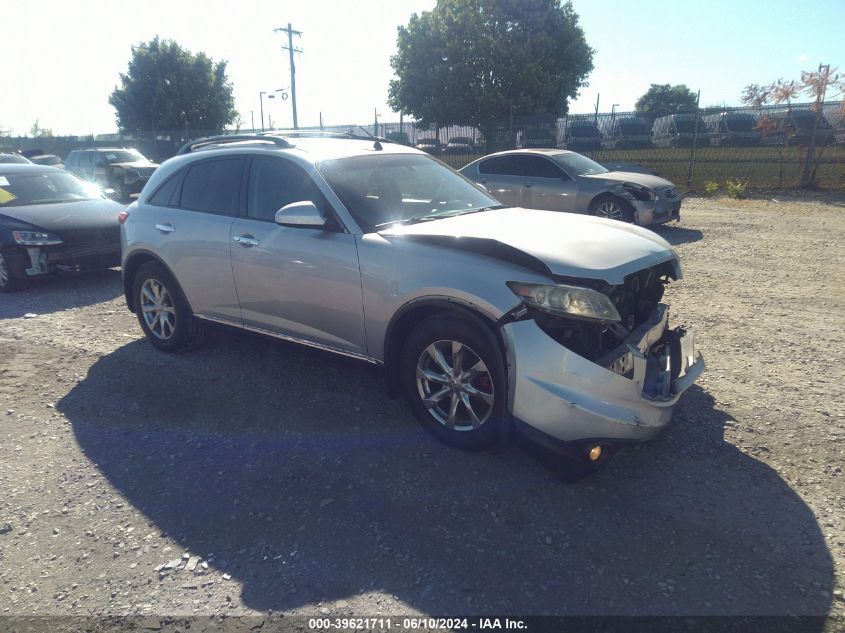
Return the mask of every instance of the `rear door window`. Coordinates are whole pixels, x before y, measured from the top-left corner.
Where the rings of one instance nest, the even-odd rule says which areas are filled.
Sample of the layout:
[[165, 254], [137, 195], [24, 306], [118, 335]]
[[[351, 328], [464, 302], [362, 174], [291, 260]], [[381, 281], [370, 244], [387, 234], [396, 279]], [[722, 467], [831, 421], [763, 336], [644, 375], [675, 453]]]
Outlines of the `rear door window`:
[[199, 162], [190, 167], [182, 182], [178, 206], [185, 209], [201, 212], [232, 216], [236, 215], [243, 164], [243, 160], [240, 156], [231, 158], [215, 159]]

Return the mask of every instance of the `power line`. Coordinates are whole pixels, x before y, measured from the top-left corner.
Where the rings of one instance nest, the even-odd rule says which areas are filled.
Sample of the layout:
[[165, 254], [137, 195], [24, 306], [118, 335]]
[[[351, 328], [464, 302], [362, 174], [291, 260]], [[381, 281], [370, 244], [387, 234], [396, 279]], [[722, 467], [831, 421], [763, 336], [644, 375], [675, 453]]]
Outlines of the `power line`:
[[291, 94], [293, 121], [293, 128], [298, 129], [296, 101], [295, 68], [294, 52], [302, 53], [302, 49], [293, 47], [293, 35], [301, 36], [302, 33], [293, 29], [290, 22], [286, 28], [280, 27], [274, 29], [274, 32], [283, 32], [287, 33], [288, 39], [288, 45], [280, 48], [289, 51], [290, 69]]

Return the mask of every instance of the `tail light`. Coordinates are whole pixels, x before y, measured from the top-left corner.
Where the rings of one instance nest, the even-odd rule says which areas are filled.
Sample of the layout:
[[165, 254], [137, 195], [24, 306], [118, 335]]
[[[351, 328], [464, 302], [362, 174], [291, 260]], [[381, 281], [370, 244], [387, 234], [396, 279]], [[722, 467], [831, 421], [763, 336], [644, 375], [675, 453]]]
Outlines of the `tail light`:
[[125, 210], [124, 210], [119, 213], [117, 218], [120, 225], [122, 225], [125, 223], [129, 216], [129, 212]]

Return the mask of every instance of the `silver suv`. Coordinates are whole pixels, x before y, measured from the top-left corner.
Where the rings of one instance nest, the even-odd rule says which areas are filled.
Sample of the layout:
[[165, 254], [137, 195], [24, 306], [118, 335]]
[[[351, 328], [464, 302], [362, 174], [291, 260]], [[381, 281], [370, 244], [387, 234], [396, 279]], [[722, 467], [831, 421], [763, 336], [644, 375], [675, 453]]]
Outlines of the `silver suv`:
[[514, 425], [534, 439], [562, 453], [570, 463], [588, 471], [606, 462], [622, 442], [647, 439], [669, 423], [674, 404], [705, 368], [688, 331], [668, 326], [668, 307], [661, 302], [666, 284], [682, 275], [678, 258], [668, 243], [648, 230], [606, 219], [502, 206], [481, 188], [423, 152], [383, 140], [262, 135], [207, 138], [188, 145], [160, 167], [122, 218], [122, 259], [126, 301], [152, 345], [174, 353], [195, 343], [204, 323], [213, 322], [315, 347], [384, 366], [392, 393], [403, 393], [421, 424], [444, 442], [466, 449], [478, 449], [504, 439]]

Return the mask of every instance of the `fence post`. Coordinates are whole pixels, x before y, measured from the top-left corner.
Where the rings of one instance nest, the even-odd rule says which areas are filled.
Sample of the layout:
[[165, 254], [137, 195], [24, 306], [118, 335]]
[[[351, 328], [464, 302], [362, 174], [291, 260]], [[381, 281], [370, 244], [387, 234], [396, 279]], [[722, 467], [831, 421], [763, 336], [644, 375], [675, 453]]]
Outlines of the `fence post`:
[[691, 190], [693, 171], [697, 144], [698, 130], [700, 115], [700, 89], [697, 94], [693, 141], [688, 163], [687, 190]]

